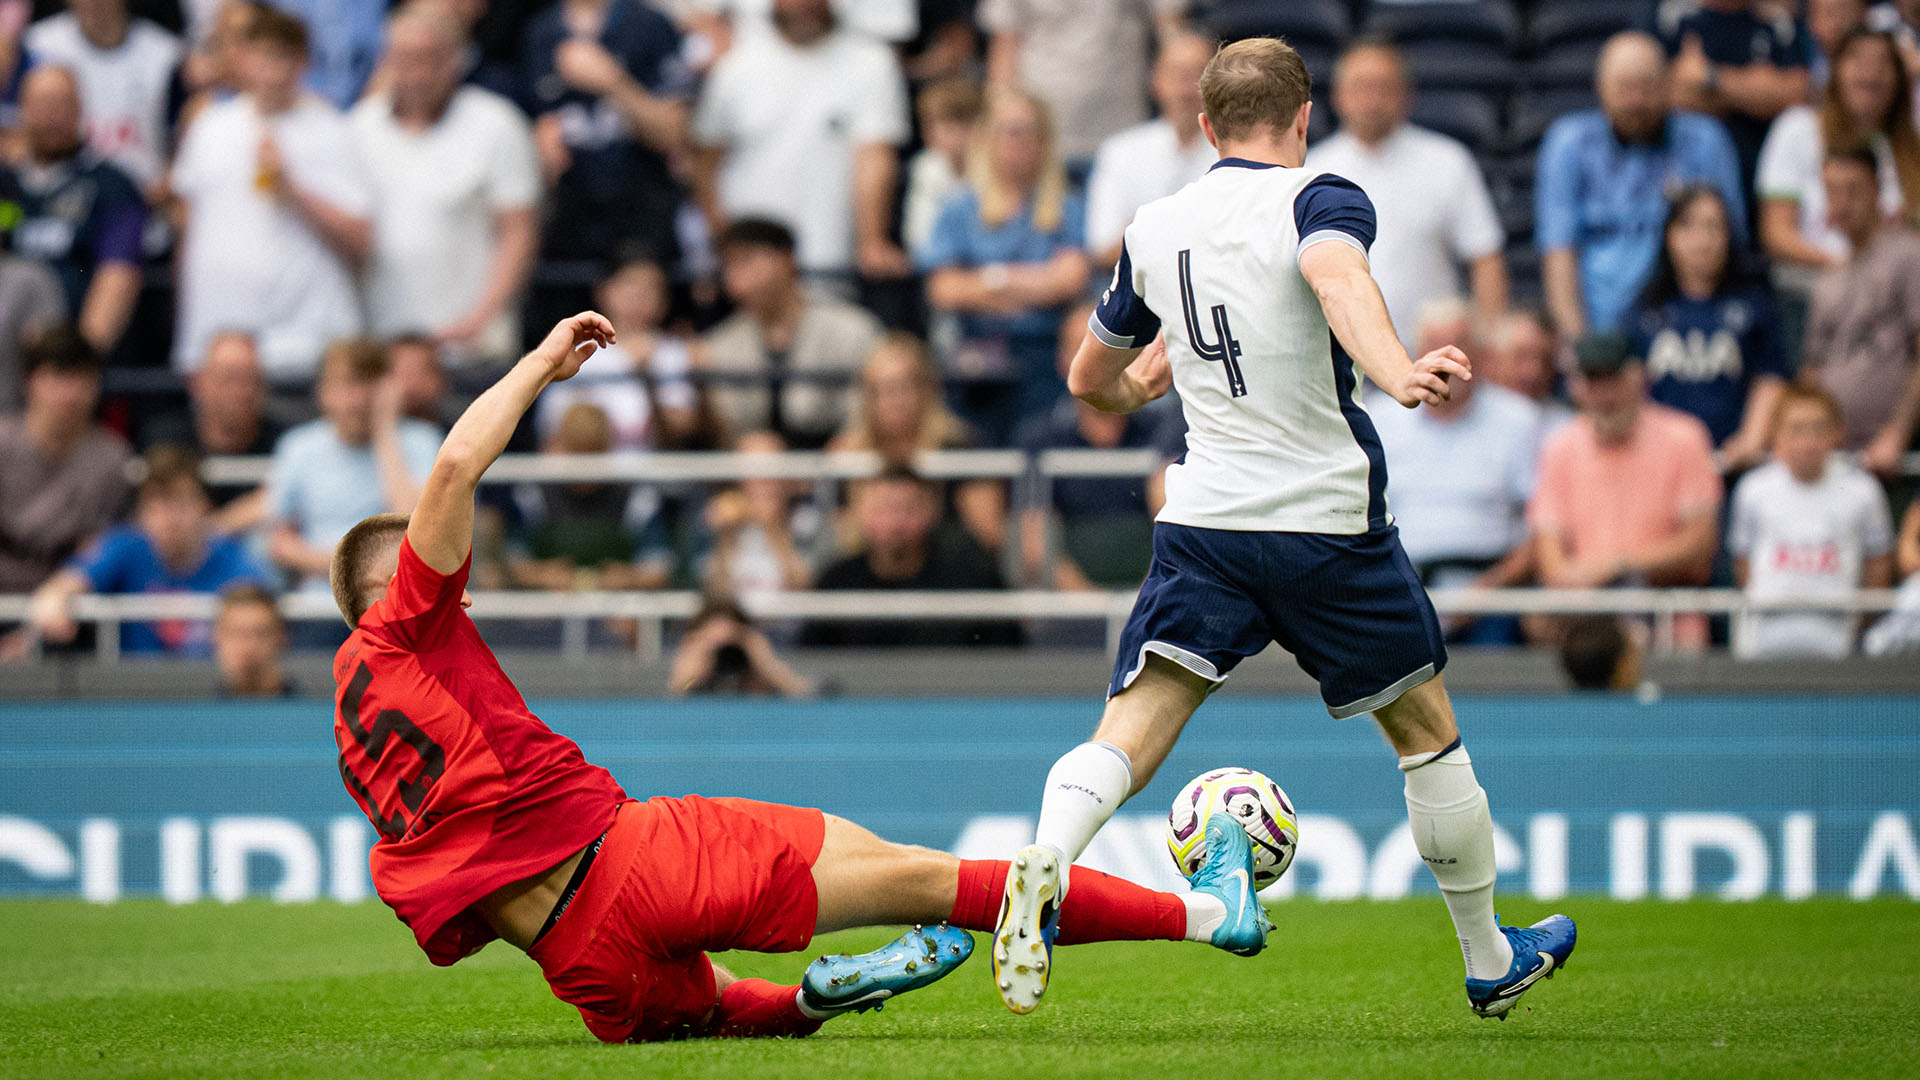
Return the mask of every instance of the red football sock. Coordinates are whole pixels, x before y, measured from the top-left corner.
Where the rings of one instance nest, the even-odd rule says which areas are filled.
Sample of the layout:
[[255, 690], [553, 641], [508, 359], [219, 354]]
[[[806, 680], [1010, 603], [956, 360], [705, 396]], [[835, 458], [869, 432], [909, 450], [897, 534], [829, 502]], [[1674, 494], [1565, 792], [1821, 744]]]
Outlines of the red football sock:
[[[1154, 891], [1128, 881], [1074, 865], [1062, 910], [1056, 944], [1063, 945], [1119, 940], [1184, 940], [1187, 921], [1186, 905], [1176, 894]], [[972, 860], [960, 862], [956, 902], [948, 921], [963, 929], [991, 931], [996, 925], [1010, 863], [997, 860]]]
[[708, 1030], [709, 1036], [726, 1038], [781, 1037], [802, 1037], [816, 1032], [824, 1021], [807, 1018], [798, 1008], [796, 997], [799, 987], [792, 985], [779, 985], [758, 978], [743, 978], [731, 983], [723, 990]]

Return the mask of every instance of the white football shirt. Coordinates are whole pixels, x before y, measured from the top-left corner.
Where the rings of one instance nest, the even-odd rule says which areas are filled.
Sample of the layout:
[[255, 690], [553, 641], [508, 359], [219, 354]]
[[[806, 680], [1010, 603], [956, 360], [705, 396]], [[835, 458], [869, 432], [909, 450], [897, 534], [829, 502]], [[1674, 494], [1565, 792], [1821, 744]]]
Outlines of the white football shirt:
[[1188, 426], [1187, 453], [1166, 472], [1162, 522], [1215, 529], [1358, 535], [1388, 525], [1385, 458], [1373, 423], [1356, 395], [1355, 366], [1329, 330], [1317, 298], [1298, 268], [1298, 254], [1316, 243], [1341, 241], [1365, 254], [1375, 235], [1372, 203], [1356, 185], [1337, 176], [1226, 157], [1193, 184], [1141, 208], [1127, 229], [1115, 276], [1090, 322], [1090, 332], [1115, 349], [1146, 346], [1164, 325], [1168, 355]]
[[161, 176], [168, 147], [168, 105], [170, 87], [185, 52], [179, 38], [144, 18], [132, 18], [124, 40], [114, 49], [99, 49], [83, 35], [72, 12], [62, 12], [32, 24], [23, 37], [31, 64], [60, 66], [72, 71], [78, 83], [89, 148], [128, 173], [144, 189]]
[[[1844, 598], [1860, 585], [1863, 560], [1891, 551], [1894, 535], [1886, 498], [1878, 482], [1837, 454], [1816, 483], [1802, 483], [1779, 461], [1764, 465], [1744, 477], [1734, 491], [1728, 541], [1730, 553], [1748, 559], [1747, 597], [1766, 600]], [[1852, 615], [1814, 612], [1784, 612], [1743, 616], [1735, 627], [1734, 650], [1742, 658], [1785, 656], [1845, 657], [1852, 651], [1855, 621]]]

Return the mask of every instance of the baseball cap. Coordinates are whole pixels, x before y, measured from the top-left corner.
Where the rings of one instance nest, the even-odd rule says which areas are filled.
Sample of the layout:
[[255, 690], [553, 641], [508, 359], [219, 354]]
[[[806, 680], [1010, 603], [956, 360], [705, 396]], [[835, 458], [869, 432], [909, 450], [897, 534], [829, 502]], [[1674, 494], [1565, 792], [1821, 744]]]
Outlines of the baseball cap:
[[1574, 343], [1575, 367], [1581, 375], [1606, 377], [1618, 374], [1629, 364], [1639, 361], [1629, 341], [1621, 334], [1596, 332], [1583, 335]]

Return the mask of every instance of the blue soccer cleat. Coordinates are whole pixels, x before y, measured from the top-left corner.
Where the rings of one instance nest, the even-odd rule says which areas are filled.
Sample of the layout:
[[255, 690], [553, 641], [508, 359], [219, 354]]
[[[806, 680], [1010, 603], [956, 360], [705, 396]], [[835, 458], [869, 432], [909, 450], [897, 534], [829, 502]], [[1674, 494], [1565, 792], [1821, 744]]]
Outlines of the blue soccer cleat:
[[1237, 955], [1251, 956], [1261, 952], [1273, 927], [1253, 886], [1253, 854], [1249, 837], [1239, 825], [1220, 814], [1209, 817], [1205, 830], [1205, 859], [1190, 880], [1193, 891], [1213, 895], [1225, 904], [1227, 919], [1211, 936], [1210, 944]]
[[992, 953], [994, 981], [1004, 1003], [1016, 1014], [1032, 1013], [1047, 990], [1051, 967], [1051, 951], [1058, 932], [1062, 869], [1060, 857], [1050, 848], [1036, 843], [1017, 852], [1010, 864], [1002, 907], [994, 932]]
[[931, 928], [917, 926], [887, 946], [865, 954], [822, 956], [809, 965], [801, 981], [800, 1000], [812, 1012], [829, 1016], [880, 1008], [886, 1000], [935, 982], [959, 967], [972, 953], [974, 942], [970, 934], [943, 923]]
[[1476, 1015], [1504, 1020], [1521, 996], [1542, 979], [1551, 978], [1566, 964], [1575, 946], [1577, 935], [1575, 922], [1563, 914], [1555, 914], [1527, 928], [1499, 927], [1512, 946], [1514, 956], [1509, 970], [1503, 978], [1495, 980], [1467, 979], [1465, 984], [1471, 1007]]

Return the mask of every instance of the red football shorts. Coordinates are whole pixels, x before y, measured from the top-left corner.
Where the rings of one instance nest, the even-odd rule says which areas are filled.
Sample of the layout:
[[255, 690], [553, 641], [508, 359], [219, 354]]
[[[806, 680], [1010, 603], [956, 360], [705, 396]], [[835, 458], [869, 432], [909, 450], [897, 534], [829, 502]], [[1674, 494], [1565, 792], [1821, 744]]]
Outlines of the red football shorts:
[[530, 952], [558, 998], [578, 1008], [590, 1032], [606, 1042], [651, 1041], [700, 1033], [717, 1003], [716, 981], [707, 953], [737, 949], [764, 952], [790, 952], [805, 948], [814, 934], [818, 899], [811, 871], [824, 841], [825, 818], [821, 811], [741, 799], [689, 796], [623, 803], [571, 905]]

